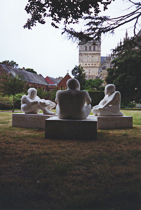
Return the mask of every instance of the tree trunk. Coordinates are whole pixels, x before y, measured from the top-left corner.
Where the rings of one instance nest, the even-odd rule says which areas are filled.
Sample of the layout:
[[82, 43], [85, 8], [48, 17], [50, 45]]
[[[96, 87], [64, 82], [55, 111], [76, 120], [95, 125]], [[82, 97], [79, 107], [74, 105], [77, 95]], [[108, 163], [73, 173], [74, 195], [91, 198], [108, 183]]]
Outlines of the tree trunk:
[[12, 112], [14, 112], [14, 94], [13, 97], [13, 108]]

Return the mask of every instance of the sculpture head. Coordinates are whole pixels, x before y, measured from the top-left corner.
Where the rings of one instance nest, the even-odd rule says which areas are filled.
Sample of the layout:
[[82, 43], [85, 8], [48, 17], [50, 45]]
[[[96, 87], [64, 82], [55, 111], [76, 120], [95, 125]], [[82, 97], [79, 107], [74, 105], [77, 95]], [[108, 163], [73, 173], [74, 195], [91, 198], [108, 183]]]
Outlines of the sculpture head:
[[30, 99], [34, 99], [37, 95], [37, 90], [34, 88], [29, 88], [28, 91], [28, 95]]
[[70, 79], [68, 80], [66, 86], [67, 84], [67, 89], [80, 90], [80, 84], [78, 80], [76, 79]]
[[115, 85], [113, 84], [109, 84], [105, 86], [105, 92], [104, 90], [105, 94], [106, 95], [110, 95], [115, 92]]

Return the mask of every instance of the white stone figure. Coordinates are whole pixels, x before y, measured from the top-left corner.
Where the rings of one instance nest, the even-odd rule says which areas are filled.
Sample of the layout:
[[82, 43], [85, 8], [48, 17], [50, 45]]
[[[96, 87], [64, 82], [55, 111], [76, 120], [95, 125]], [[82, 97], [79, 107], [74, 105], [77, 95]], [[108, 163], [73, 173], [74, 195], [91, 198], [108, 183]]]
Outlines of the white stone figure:
[[56, 104], [55, 103], [49, 100], [41, 99], [37, 96], [37, 90], [34, 88], [29, 88], [28, 91], [28, 95], [23, 95], [21, 99], [21, 110], [26, 114], [38, 114], [39, 110], [42, 110], [43, 112], [43, 114], [52, 115], [56, 114], [50, 110], [56, 106]]
[[111, 84], [107, 84], [109, 85], [106, 85], [105, 90], [105, 97], [101, 100], [99, 104], [93, 107], [92, 111], [95, 116], [123, 116], [123, 115], [120, 111], [121, 95], [119, 91], [115, 91], [115, 85]]
[[56, 112], [59, 118], [62, 119], [86, 119], [89, 114], [90, 114], [91, 110], [91, 99], [87, 91], [81, 91], [80, 88], [80, 84], [78, 80], [74, 79], [69, 79], [67, 82], [67, 90], [61, 90], [57, 91], [56, 96], [55, 102], [57, 103], [56, 110]]

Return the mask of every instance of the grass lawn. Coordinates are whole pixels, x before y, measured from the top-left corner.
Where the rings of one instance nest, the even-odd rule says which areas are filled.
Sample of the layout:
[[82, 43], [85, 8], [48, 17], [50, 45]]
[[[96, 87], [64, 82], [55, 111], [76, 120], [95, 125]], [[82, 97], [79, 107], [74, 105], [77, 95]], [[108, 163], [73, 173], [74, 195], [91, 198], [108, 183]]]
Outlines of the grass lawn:
[[36, 129], [15, 128], [11, 126], [12, 122], [12, 112], [1, 112], [0, 115], [0, 210], [37, 210], [65, 210], [140, 210], [140, 148], [139, 148], [141, 136], [141, 111], [132, 111], [122, 110], [124, 115], [133, 116], [134, 127], [131, 129], [105, 130], [98, 131], [98, 141], [56, 140], [44, 139], [44, 131]]

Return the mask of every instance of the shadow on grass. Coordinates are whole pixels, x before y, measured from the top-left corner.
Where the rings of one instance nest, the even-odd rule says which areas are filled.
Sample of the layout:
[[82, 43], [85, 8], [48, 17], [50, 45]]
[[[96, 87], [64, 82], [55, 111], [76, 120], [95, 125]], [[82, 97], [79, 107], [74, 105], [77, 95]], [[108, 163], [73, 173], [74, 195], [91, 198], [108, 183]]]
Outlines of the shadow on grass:
[[[44, 138], [44, 131], [36, 129], [13, 128], [8, 124], [3, 124], [0, 128], [1, 135], [0, 136], [0, 210], [36, 210], [34, 209], [43, 210], [115, 210], [140, 210], [140, 162], [140, 152], [139, 148], [141, 127], [136, 126], [132, 129], [104, 130], [98, 132], [98, 141], [52, 140]], [[3, 122], [6, 122], [10, 115], [2, 115]]]

